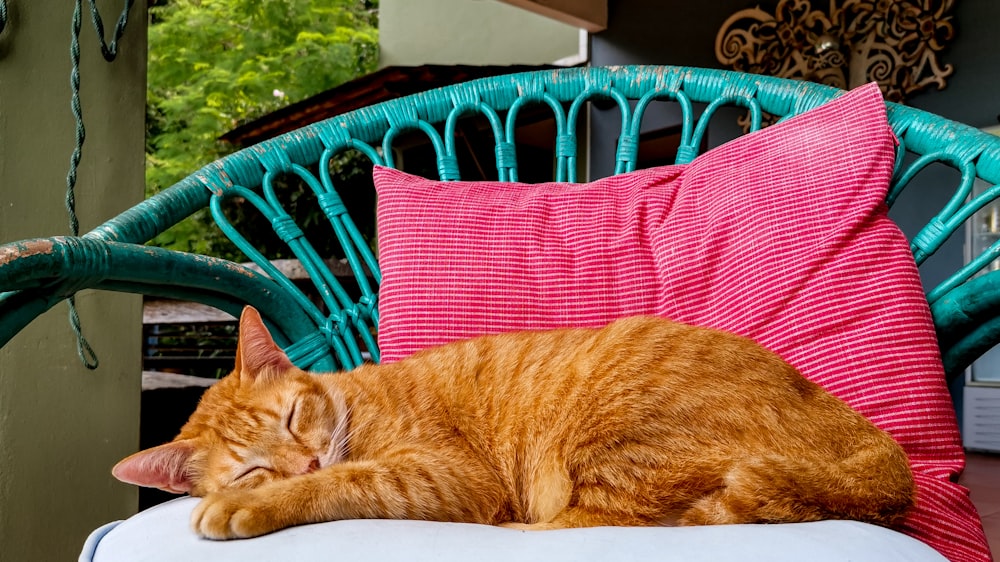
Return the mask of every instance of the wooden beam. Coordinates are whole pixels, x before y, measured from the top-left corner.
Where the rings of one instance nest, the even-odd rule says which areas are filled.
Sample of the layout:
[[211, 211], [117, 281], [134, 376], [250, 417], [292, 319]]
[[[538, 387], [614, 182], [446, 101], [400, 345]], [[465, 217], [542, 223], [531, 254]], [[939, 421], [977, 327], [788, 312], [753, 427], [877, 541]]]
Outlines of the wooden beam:
[[500, 0], [500, 1], [586, 30], [593, 33], [607, 29], [608, 11], [608, 0]]

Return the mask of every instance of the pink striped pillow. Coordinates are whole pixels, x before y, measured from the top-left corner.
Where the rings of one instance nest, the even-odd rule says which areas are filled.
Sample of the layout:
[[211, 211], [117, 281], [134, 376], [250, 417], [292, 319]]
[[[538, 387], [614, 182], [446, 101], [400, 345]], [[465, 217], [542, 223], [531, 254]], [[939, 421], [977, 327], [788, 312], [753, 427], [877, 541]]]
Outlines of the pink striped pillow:
[[965, 489], [950, 480], [965, 463], [928, 308], [906, 238], [887, 217], [884, 201], [893, 168], [895, 144], [879, 89], [870, 84], [806, 113], [707, 152], [688, 165], [643, 170], [582, 185], [431, 181], [386, 168], [375, 169], [382, 273], [379, 341], [384, 361], [396, 361], [419, 349], [479, 334], [563, 326], [598, 326], [625, 315], [656, 314], [689, 323], [716, 327], [749, 336], [774, 351], [897, 438], [909, 454], [919, 485], [919, 506], [900, 529], [924, 541], [954, 561], [990, 559], [981, 523]]

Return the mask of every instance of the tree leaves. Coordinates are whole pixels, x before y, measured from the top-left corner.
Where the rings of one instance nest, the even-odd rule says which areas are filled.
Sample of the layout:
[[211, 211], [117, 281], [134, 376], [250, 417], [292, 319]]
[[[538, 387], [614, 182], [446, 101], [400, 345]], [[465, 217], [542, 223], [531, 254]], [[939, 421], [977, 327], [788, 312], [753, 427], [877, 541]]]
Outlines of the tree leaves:
[[[169, 0], [150, 7], [147, 119], [147, 195], [153, 195], [232, 149], [217, 142], [219, 136], [240, 124], [375, 70], [378, 57], [377, 0]], [[155, 242], [180, 250], [227, 255], [231, 250], [221, 237], [207, 238], [198, 226], [186, 225], [162, 236]]]

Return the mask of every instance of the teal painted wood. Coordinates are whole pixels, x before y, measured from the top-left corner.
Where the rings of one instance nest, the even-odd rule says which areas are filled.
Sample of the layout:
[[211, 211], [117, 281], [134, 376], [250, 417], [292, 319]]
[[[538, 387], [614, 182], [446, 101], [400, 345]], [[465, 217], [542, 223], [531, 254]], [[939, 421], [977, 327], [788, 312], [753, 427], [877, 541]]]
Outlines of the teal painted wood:
[[[16, 242], [0, 248], [0, 346], [35, 317], [77, 290], [92, 288], [186, 298], [237, 313], [244, 302], [259, 307], [299, 366], [320, 370], [358, 365], [367, 349], [379, 360], [373, 333], [378, 324], [379, 264], [343, 204], [327, 169], [330, 159], [348, 150], [356, 150], [377, 164], [395, 166], [393, 146], [401, 135], [414, 132], [427, 137], [436, 155], [435, 167], [443, 180], [459, 180], [456, 133], [458, 118], [477, 113], [487, 122], [495, 143], [495, 165], [501, 181], [518, 180], [518, 150], [513, 138], [518, 117], [526, 106], [537, 105], [552, 113], [556, 125], [554, 180], [576, 181], [580, 146], [587, 146], [576, 123], [588, 100], [609, 99], [620, 114], [620, 132], [615, 158], [615, 174], [635, 170], [641, 125], [653, 100], [675, 103], [682, 117], [678, 164], [694, 159], [718, 107], [735, 105], [749, 110], [752, 129], [759, 128], [764, 113], [781, 117], [797, 114], [834, 98], [840, 91], [821, 85], [725, 71], [663, 66], [640, 66], [550, 70], [489, 78], [422, 93], [365, 108], [299, 129], [213, 162], [162, 193], [133, 207], [83, 236]], [[978, 210], [1000, 193], [1000, 139], [917, 109], [888, 104], [890, 122], [901, 144], [893, 186], [886, 201], [891, 205], [931, 163], [942, 163], [961, 172], [951, 199], [910, 242], [916, 262], [923, 263]], [[1000, 256], [1000, 242], [928, 292], [947, 370], [953, 376], [1000, 338], [1000, 273], [976, 276], [983, 266]], [[278, 201], [273, 179], [286, 173], [299, 176], [314, 193], [359, 285], [360, 298], [352, 299]], [[220, 206], [235, 196], [258, 208], [308, 271], [322, 303], [314, 304], [226, 222]], [[222, 229], [267, 275], [258, 274], [234, 263], [141, 246], [195, 211], [209, 208]], [[971, 186], [977, 176], [994, 186], [970, 201]]]

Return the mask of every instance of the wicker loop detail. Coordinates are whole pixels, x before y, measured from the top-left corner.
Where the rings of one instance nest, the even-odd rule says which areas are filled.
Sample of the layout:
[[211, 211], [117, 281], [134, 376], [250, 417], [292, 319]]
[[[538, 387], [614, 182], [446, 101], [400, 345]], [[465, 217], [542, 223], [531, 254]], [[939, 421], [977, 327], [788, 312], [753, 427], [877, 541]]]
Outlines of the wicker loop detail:
[[348, 211], [339, 195], [335, 192], [326, 192], [328, 193], [323, 193], [318, 196], [318, 201], [323, 213], [330, 217], [346, 215]]
[[265, 145], [257, 145], [252, 148], [261, 164], [267, 172], [276, 173], [282, 173], [292, 169], [292, 162], [288, 154], [285, 150], [274, 147], [269, 147]]
[[331, 123], [323, 121], [317, 124], [317, 129], [318, 135], [323, 145], [327, 148], [338, 149], [349, 144], [352, 138], [349, 132], [343, 126], [335, 126]]
[[688, 145], [678, 146], [676, 160], [676, 164], [685, 164], [694, 160], [698, 156], [698, 151], [695, 147]]
[[996, 183], [1000, 183], [1000, 147], [994, 146], [983, 152], [977, 163], [978, 172], [985, 177], [998, 178]]
[[460, 173], [457, 158], [453, 155], [441, 155], [438, 160], [438, 169], [440, 179], [444, 181], [456, 181], [460, 179]]
[[62, 251], [66, 261], [72, 263], [77, 274], [60, 289], [66, 294], [74, 294], [86, 288], [93, 287], [106, 277], [111, 269], [111, 255], [99, 242], [77, 237], [66, 237], [61, 239], [66, 246]]
[[307, 368], [323, 358], [329, 351], [329, 347], [325, 337], [321, 331], [316, 331], [307, 337], [300, 340], [285, 348], [285, 351], [289, 359], [293, 363], [301, 368]]
[[344, 316], [343, 311], [338, 311], [340, 312], [330, 314], [326, 319], [322, 330], [326, 335], [327, 338], [338, 337], [349, 332], [349, 327]]
[[570, 134], [563, 134], [557, 136], [556, 140], [555, 151], [556, 156], [562, 158], [575, 156], [577, 151], [577, 141], [575, 136]]
[[290, 216], [286, 215], [280, 215], [272, 219], [271, 223], [275, 232], [280, 239], [287, 244], [304, 236], [303, 231], [298, 227]]
[[[517, 181], [518, 156], [523, 161], [529, 153], [515, 149], [519, 123], [541, 116], [554, 120], [554, 180], [574, 182], [582, 163], [577, 161], [578, 145], [589, 133], [577, 131], [593, 101], [610, 125], [619, 114], [616, 174], [637, 168], [638, 142], [643, 127], [675, 126], [679, 134], [675, 163], [688, 163], [720, 138], [708, 138], [709, 124], [731, 115], [714, 111], [724, 105], [750, 108], [751, 123], [757, 115], [786, 118], [835, 98], [840, 92], [832, 87], [765, 76], [686, 67], [624, 66], [601, 68], [570, 68], [495, 76], [461, 87], [451, 86], [365, 107], [304, 127], [209, 163], [177, 184], [126, 211], [82, 237], [103, 247], [116, 243], [135, 248], [127, 252], [115, 247], [108, 264], [99, 257], [59, 256], [60, 263], [75, 281], [38, 287], [0, 287], [0, 343], [6, 342], [54, 299], [68, 297], [73, 288], [99, 288], [148, 294], [167, 293], [226, 309], [249, 303], [261, 310], [284, 342], [297, 342], [288, 350], [298, 365], [317, 369], [352, 368], [369, 357], [378, 362], [379, 286], [383, 278], [367, 233], [354, 224], [331, 176], [331, 158], [345, 151], [357, 151], [374, 163], [390, 166], [415, 142], [430, 142], [441, 179], [460, 180], [457, 155], [463, 153], [464, 133], [473, 133], [484, 142], [491, 136], [500, 181]], [[986, 133], [914, 108], [888, 103], [888, 119], [900, 142], [892, 186], [886, 201], [890, 206], [911, 185], [923, 187], [928, 181], [909, 181], [930, 165], [935, 168], [920, 179], [935, 180], [940, 167], [962, 175], [948, 202], [936, 211], [936, 219], [913, 239], [912, 252], [919, 265], [976, 213], [1000, 195], [1000, 140]], [[265, 274], [249, 275], [239, 264], [141, 246], [189, 216], [207, 209], [220, 228]], [[307, 185], [327, 218], [356, 283], [348, 288], [324, 262], [282, 205], [280, 175], [295, 176]], [[229, 222], [223, 207], [231, 198], [240, 198], [250, 211], [259, 211], [306, 269], [318, 294], [310, 295], [286, 277]], [[931, 302], [979, 302], [977, 272], [1000, 256], [1000, 246], [992, 246], [928, 292]], [[981, 341], [1000, 341], [956, 331], [956, 316], [934, 316], [940, 330], [954, 335], [952, 349], [942, 348], [949, 374], [959, 373]], [[986, 189], [971, 197], [976, 179], [986, 182]], [[528, 117], [520, 112], [528, 104], [548, 107], [533, 107]], [[669, 103], [648, 112], [653, 101]], [[405, 134], [406, 142], [396, 146], [393, 141]], [[84, 255], [102, 250], [83, 248]]]
[[378, 300], [377, 295], [364, 295], [360, 297], [359, 302], [360, 307], [363, 312], [365, 317], [371, 319], [376, 315], [377, 304]]
[[388, 101], [383, 107], [385, 117], [392, 128], [409, 128], [419, 121], [419, 117], [415, 108], [410, 100], [404, 99]]
[[935, 218], [930, 221], [924, 227], [911, 241], [911, 247], [914, 248], [914, 253], [918, 263], [936, 251], [945, 240], [946, 226], [939, 218]]
[[516, 148], [514, 143], [508, 142], [498, 142], [495, 150], [497, 163], [497, 167], [501, 169], [511, 169], [516, 168], [517, 164], [516, 159]]
[[342, 321], [341, 325], [343, 329], [348, 330], [350, 326], [359, 326], [362, 322], [362, 313], [357, 306], [351, 306], [346, 308], [342, 312]]
[[638, 154], [638, 141], [634, 136], [626, 134], [622, 134], [619, 141], [616, 158], [619, 163], [632, 163], [636, 162]]
[[[222, 169], [215, 173], [210, 173], [209, 167], [207, 167], [196, 173], [196, 176], [206, 188], [216, 196], [221, 196], [233, 188], [234, 184], [227, 174]], [[220, 167], [218, 164], [214, 164], [215, 167]]]
[[265, 172], [262, 164], [256, 157], [252, 157], [252, 153], [245, 153], [247, 154], [237, 153], [232, 155], [214, 163], [210, 166], [222, 167], [218, 173], [223, 175], [230, 186], [251, 186], [259, 184]]

